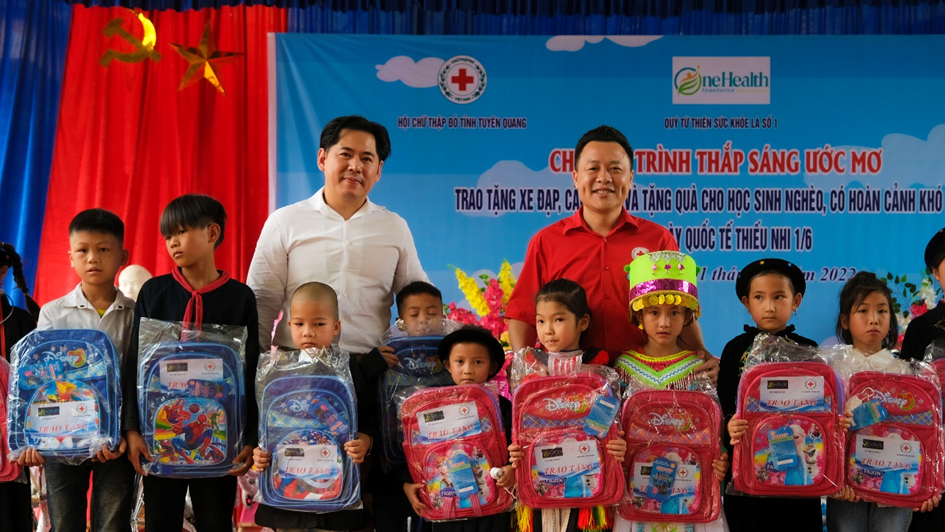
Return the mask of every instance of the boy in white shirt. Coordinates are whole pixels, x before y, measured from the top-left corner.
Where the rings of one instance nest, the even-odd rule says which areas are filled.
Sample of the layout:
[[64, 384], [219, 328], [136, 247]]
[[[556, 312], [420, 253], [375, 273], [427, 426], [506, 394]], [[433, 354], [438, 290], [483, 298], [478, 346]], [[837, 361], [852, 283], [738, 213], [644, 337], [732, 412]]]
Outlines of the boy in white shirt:
[[[124, 224], [118, 216], [104, 209], [90, 209], [76, 214], [69, 226], [70, 262], [82, 281], [72, 292], [47, 304], [42, 308], [37, 329], [97, 329], [106, 333], [118, 349], [120, 360], [124, 363], [133, 321], [135, 302], [122, 294], [115, 284], [119, 269], [128, 262], [129, 251], [123, 248]], [[86, 532], [87, 496], [90, 476], [94, 476], [91, 504], [91, 532], [115, 532], [127, 530], [133, 508], [134, 470], [129, 460], [115, 460], [124, 454], [126, 445], [124, 437], [117, 448], [100, 450], [95, 458], [77, 465], [72, 465], [51, 460], [47, 463], [36, 449], [27, 449], [18, 459], [20, 465], [36, 466], [45, 464], [48, 492], [48, 504], [52, 529], [56, 532]], [[122, 368], [110, 368], [118, 377]]]

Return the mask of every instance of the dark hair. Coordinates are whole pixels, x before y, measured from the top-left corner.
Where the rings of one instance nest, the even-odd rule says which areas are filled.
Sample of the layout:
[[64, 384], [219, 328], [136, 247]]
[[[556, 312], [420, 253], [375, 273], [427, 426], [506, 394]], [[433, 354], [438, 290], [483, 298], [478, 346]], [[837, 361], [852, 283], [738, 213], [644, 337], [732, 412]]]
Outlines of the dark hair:
[[69, 235], [78, 232], [95, 232], [113, 236], [117, 239], [120, 246], [123, 246], [124, 230], [124, 225], [121, 219], [115, 214], [107, 210], [99, 208], [94, 208], [79, 212], [72, 220], [69, 226]]
[[[24, 295], [27, 309], [32, 316], [34, 320], [38, 321], [40, 311], [40, 307], [30, 296], [23, 269], [22, 261], [12, 244], [0, 242], [0, 267], [6, 266], [12, 268], [14, 282]], [[0, 316], [1, 321], [3, 316]]]
[[165, 207], [160, 220], [160, 231], [163, 237], [167, 238], [180, 229], [195, 228], [201, 229], [215, 223], [220, 226], [220, 235], [215, 244], [216, 249], [224, 242], [225, 227], [227, 216], [223, 205], [217, 200], [207, 195], [195, 194], [186, 194], [173, 200]]
[[403, 306], [408, 298], [417, 295], [430, 295], [436, 298], [442, 303], [442, 296], [441, 291], [431, 284], [423, 281], [415, 281], [407, 285], [400, 290], [396, 296], [396, 304], [399, 315], [403, 316]]
[[752, 282], [756, 279], [763, 276], [772, 275], [777, 276], [787, 283], [791, 291], [792, 295], [796, 295], [798, 292], [791, 278], [781, 270], [770, 269], [766, 270], [763, 270], [751, 276], [747, 284], [749, 295]]
[[561, 278], [549, 282], [543, 285], [535, 297], [536, 304], [542, 301], [550, 301], [563, 305], [580, 320], [585, 315], [591, 316], [591, 311], [587, 302], [586, 292], [579, 284], [569, 279]]
[[313, 301], [328, 304], [332, 314], [332, 318], [337, 321], [339, 318], [338, 300], [336, 292], [327, 284], [319, 282], [309, 282], [301, 285], [294, 291], [289, 306], [297, 300], [302, 301]]
[[633, 167], [633, 151], [626, 137], [620, 131], [613, 127], [605, 125], [602, 125], [587, 132], [581, 137], [576, 146], [574, 153], [574, 164], [576, 168], [582, 152], [586, 145], [591, 142], [614, 142], [619, 144], [625, 151], [629, 159], [631, 167]]
[[883, 347], [890, 348], [895, 346], [898, 340], [898, 325], [896, 317], [893, 313], [893, 306], [892, 295], [889, 287], [872, 272], [860, 271], [848, 280], [840, 291], [839, 302], [839, 309], [836, 326], [836, 335], [846, 344], [852, 344], [853, 340], [849, 329], [842, 328], [842, 316], [849, 318], [854, 308], [872, 293], [878, 292], [885, 297], [889, 306], [890, 318], [889, 330], [883, 341]]
[[361, 115], [349, 115], [335, 118], [326, 124], [322, 131], [320, 139], [320, 148], [326, 151], [339, 142], [343, 130], [361, 131], [373, 135], [377, 151], [377, 158], [382, 162], [388, 158], [391, 152], [391, 144], [387, 129], [383, 125], [370, 121]]

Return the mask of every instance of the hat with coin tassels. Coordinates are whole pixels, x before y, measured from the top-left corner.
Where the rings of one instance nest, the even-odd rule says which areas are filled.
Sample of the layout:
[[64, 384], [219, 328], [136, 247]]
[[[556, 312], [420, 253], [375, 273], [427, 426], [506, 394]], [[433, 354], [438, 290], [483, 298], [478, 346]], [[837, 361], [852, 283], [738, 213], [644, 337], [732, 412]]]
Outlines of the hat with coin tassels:
[[648, 306], [653, 306], [661, 304], [682, 305], [694, 311], [696, 317], [700, 316], [700, 305], [698, 300], [697, 277], [700, 269], [691, 256], [675, 251], [658, 251], [642, 255], [626, 266], [630, 285], [629, 296], [630, 310], [639, 311]]

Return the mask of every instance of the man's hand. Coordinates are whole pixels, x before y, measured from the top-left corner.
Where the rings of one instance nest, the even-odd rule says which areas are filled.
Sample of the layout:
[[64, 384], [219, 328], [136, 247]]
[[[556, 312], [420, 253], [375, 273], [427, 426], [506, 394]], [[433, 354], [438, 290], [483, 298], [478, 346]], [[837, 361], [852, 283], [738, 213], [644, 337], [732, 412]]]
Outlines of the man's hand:
[[720, 364], [719, 359], [714, 357], [708, 351], [700, 350], [696, 352], [698, 356], [703, 359], [704, 363], [694, 369], [692, 373], [699, 374], [704, 373], [711, 381], [713, 385], [716, 385], [719, 373]]
[[424, 485], [419, 483], [404, 483], [403, 489], [415, 513], [419, 514], [429, 508], [421, 502], [419, 494], [421, 489], [423, 489]]
[[399, 361], [398, 357], [394, 354], [394, 350], [391, 346], [384, 345], [377, 348], [381, 355], [387, 363], [389, 367], [393, 367], [397, 365]]
[[262, 448], [258, 447], [253, 450], [253, 467], [256, 471], [260, 471], [260, 472], [269, 467], [271, 460], [271, 454], [265, 451]]
[[116, 459], [123, 455], [127, 448], [127, 442], [123, 436], [120, 439], [119, 445], [115, 451], [113, 451], [107, 446], [104, 447], [96, 453], [95, 460], [99, 462], [104, 462]]
[[367, 452], [371, 446], [371, 437], [364, 433], [359, 432], [357, 439], [348, 441], [344, 445], [344, 449], [355, 464], [359, 464], [363, 462]]
[[17, 459], [17, 464], [24, 467], [30, 467], [41, 466], [45, 463], [44, 459], [36, 449], [29, 447], [22, 452]]
[[137, 473], [143, 476], [147, 476], [147, 472], [142, 467], [139, 457], [143, 456], [146, 461], [151, 462], [154, 460], [152, 455], [151, 455], [143, 438], [138, 431], [128, 429], [125, 433], [125, 438], [127, 441], [127, 455]]
[[253, 465], [253, 455], [254, 447], [246, 445], [243, 448], [239, 454], [233, 461], [233, 468], [229, 471], [229, 475], [234, 476], [244, 476]]

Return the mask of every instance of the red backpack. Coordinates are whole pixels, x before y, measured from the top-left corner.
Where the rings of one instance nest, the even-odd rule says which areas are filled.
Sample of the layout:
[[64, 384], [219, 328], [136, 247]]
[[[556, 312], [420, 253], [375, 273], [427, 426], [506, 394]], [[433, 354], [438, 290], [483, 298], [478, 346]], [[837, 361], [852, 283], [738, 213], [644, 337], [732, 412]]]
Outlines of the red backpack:
[[712, 461], [721, 456], [720, 437], [722, 414], [718, 402], [704, 392], [692, 391], [647, 390], [633, 394], [623, 407], [622, 422], [628, 447], [625, 468], [627, 475], [627, 489], [632, 499], [631, 503], [620, 504], [617, 510], [626, 520], [649, 522], [709, 522], [718, 519], [721, 503], [721, 491], [712, 466]]
[[837, 418], [843, 407], [843, 387], [831, 366], [820, 362], [773, 362], [759, 364], [744, 372], [738, 390], [738, 411], [741, 418], [748, 421], [747, 433], [734, 449], [733, 474], [736, 489], [752, 495], [816, 497], [837, 493], [843, 481], [843, 434]]
[[9, 382], [10, 364], [0, 356], [0, 482], [6, 482], [14, 480], [19, 477], [20, 469], [16, 463], [8, 460], [9, 448], [8, 449], [7, 406], [7, 398]]
[[426, 485], [420, 492], [421, 499], [429, 509], [420, 514], [425, 519], [436, 521], [467, 518], [495, 514], [507, 510], [513, 502], [510, 493], [497, 485], [490, 474], [491, 468], [503, 466], [508, 463], [507, 441], [497, 397], [479, 385], [465, 385], [422, 389], [412, 394], [403, 404], [401, 412], [404, 434], [404, 451], [413, 481]]
[[577, 508], [615, 504], [623, 495], [622, 466], [606, 451], [606, 444], [617, 437], [616, 423], [611, 423], [604, 437], [598, 438], [585, 431], [588, 415], [599, 398], [615, 409], [619, 406], [619, 400], [615, 397], [608, 380], [596, 373], [580, 372], [573, 375], [534, 378], [526, 381], [516, 389], [513, 398], [513, 442], [522, 446], [526, 457], [516, 470], [519, 498], [522, 503], [532, 508]]
[[865, 500], [901, 507], [915, 507], [931, 497], [943, 491], [943, 463], [942, 400], [940, 391], [932, 381], [913, 376], [867, 371], [854, 374], [850, 381], [850, 396], [864, 403], [879, 404], [884, 412], [878, 416], [879, 421], [857, 430], [853, 427], [847, 445], [847, 482], [858, 496]]

